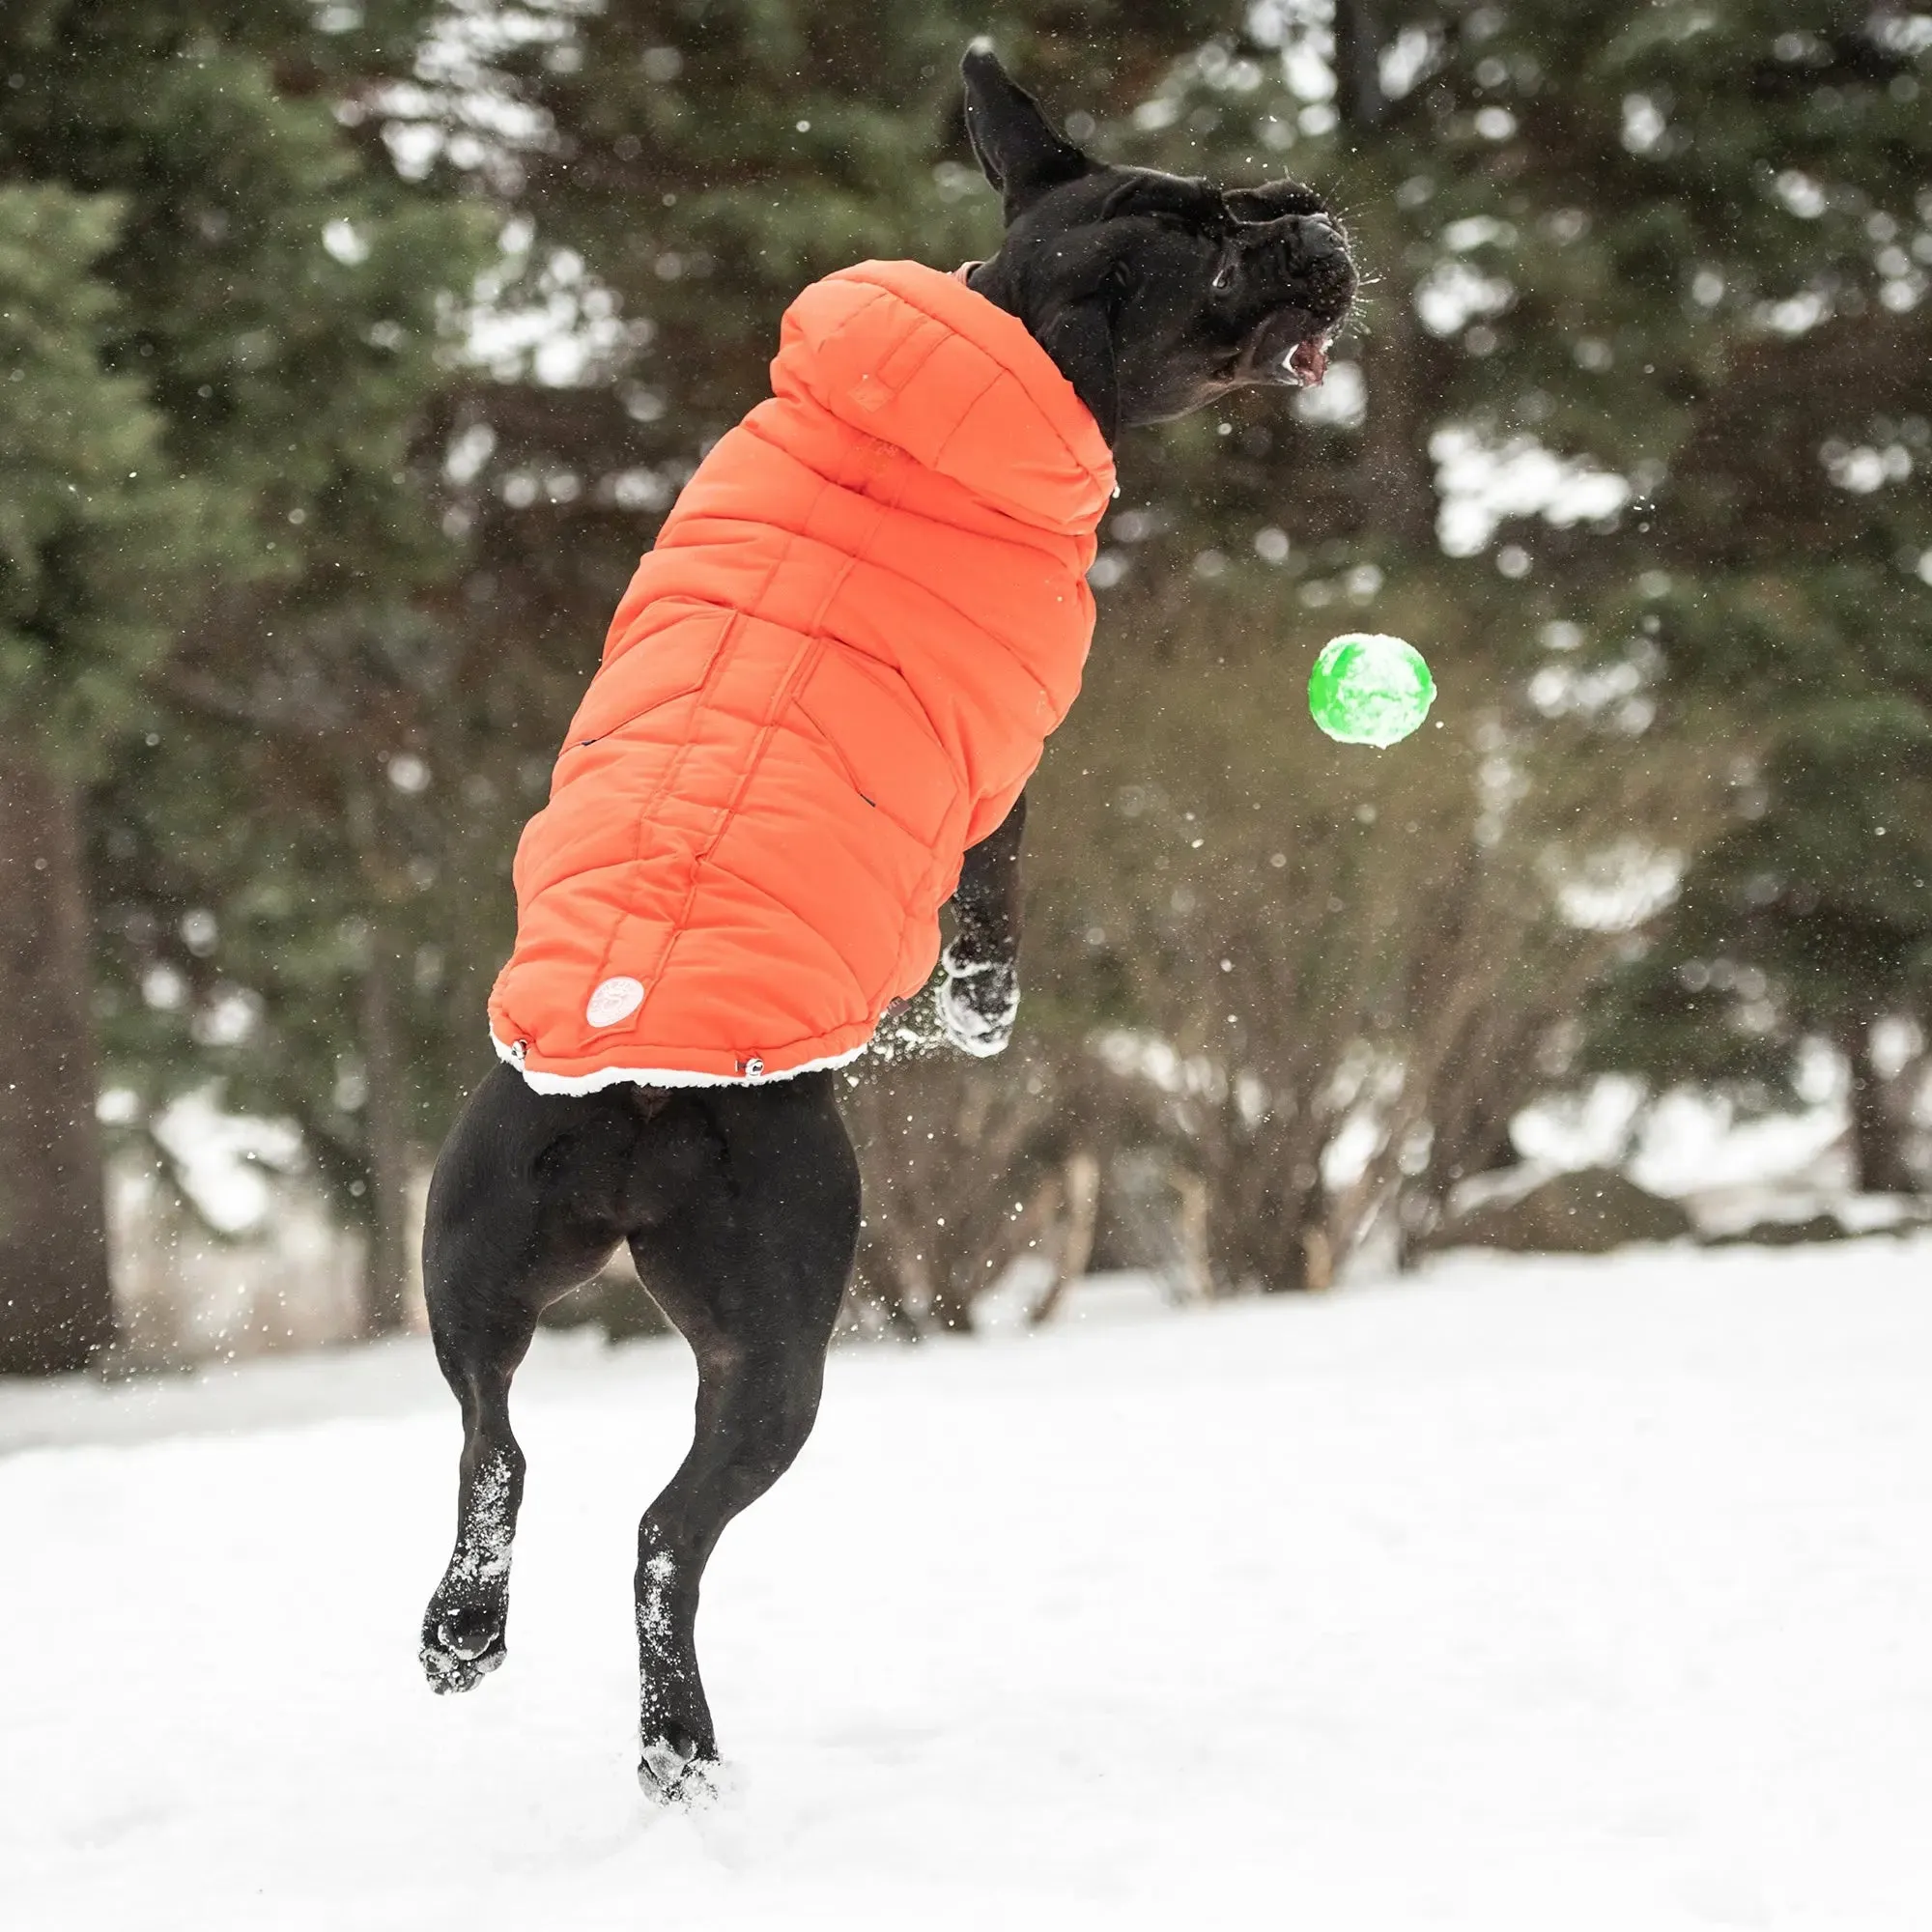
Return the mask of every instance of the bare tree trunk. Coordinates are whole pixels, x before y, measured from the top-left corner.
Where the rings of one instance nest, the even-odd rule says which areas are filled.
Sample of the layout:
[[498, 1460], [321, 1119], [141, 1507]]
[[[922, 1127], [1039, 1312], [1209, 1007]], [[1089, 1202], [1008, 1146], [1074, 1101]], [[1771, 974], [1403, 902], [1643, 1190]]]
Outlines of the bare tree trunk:
[[1030, 1321], [1037, 1324], [1051, 1319], [1069, 1285], [1085, 1273], [1092, 1255], [1097, 1218], [1101, 1164], [1091, 1151], [1079, 1149], [1067, 1156], [1062, 1173], [1066, 1216], [1056, 1258], [1054, 1278], [1030, 1313]]
[[1387, 106], [1378, 72], [1382, 40], [1377, 7], [1369, 0], [1338, 0], [1335, 8], [1336, 68], [1343, 121], [1352, 131], [1372, 128], [1380, 123]]
[[1858, 1021], [1841, 1030], [1839, 1043], [1849, 1067], [1849, 1134], [1855, 1190], [1864, 1193], [1913, 1195], [1919, 1191], [1918, 1180], [1904, 1158], [1903, 1135], [1888, 1102], [1887, 1084], [1873, 1062], [1870, 1026]]
[[405, 1326], [410, 1278], [409, 1235], [409, 1118], [406, 1070], [395, 1023], [393, 985], [394, 963], [383, 934], [373, 934], [370, 960], [361, 981], [360, 1030], [366, 1080], [365, 1125], [370, 1218], [365, 1278], [364, 1333], [372, 1335], [395, 1332]]
[[1215, 1294], [1208, 1236], [1208, 1192], [1205, 1181], [1197, 1175], [1183, 1172], [1175, 1180], [1180, 1203], [1175, 1227], [1180, 1254], [1180, 1283], [1182, 1298], [1192, 1301], [1209, 1300]]
[[1308, 1293], [1326, 1293], [1334, 1284], [1334, 1247], [1326, 1228], [1319, 1222], [1306, 1227], [1301, 1236], [1301, 1254], [1302, 1262], [1300, 1287]]
[[0, 1006], [6, 1014], [13, 1047], [0, 1079], [0, 1373], [44, 1375], [79, 1369], [115, 1339], [116, 1323], [107, 1246], [89, 994], [92, 980], [77, 786], [49, 771], [25, 734], [12, 730], [0, 736]]

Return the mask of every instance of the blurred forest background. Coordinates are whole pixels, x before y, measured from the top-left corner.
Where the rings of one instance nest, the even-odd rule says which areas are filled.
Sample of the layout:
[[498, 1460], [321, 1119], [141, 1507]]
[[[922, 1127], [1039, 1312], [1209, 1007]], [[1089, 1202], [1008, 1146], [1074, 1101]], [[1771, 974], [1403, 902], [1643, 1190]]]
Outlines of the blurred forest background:
[[[708, 443], [761, 393], [781, 308], [806, 280], [867, 255], [951, 265], [995, 247], [998, 213], [964, 145], [955, 66], [978, 33], [1096, 155], [1236, 182], [1293, 173], [1331, 193], [1370, 281], [1324, 388], [1261, 395], [1127, 442], [1094, 580], [1102, 612], [1086, 692], [1035, 785], [1025, 1006], [1013, 1049], [984, 1065], [887, 1042], [847, 1096], [869, 1184], [855, 1323], [907, 1333], [970, 1324], [982, 1288], [1032, 1254], [1040, 1309], [1090, 1262], [1151, 1265], [1182, 1294], [1320, 1287], [1367, 1248], [1400, 1263], [1447, 1238], [1485, 1177], [1519, 1171], [1524, 1110], [1610, 1117], [1608, 1168], [1675, 1094], [1745, 1119], [1831, 1103], [1846, 1190], [1907, 1199], [1932, 1182], [1925, 1106], [1932, 934], [1932, 14], [1886, 0], [15, 0], [0, 12], [0, 1370], [28, 1373], [382, 1332], [408, 1323], [419, 1184], [460, 1096], [489, 1066], [483, 997], [510, 939], [510, 857], [636, 558]], [[1397, 631], [1426, 650], [1443, 692], [1432, 728], [1386, 755], [1332, 747], [1308, 723], [1302, 689], [1320, 643], [1350, 627]]]

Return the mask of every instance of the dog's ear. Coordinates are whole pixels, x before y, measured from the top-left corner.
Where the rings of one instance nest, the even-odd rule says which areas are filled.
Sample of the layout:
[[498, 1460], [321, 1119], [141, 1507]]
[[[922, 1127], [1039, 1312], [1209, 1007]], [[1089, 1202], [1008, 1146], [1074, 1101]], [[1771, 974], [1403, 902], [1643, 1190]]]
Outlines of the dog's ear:
[[1314, 190], [1296, 182], [1282, 180], [1251, 188], [1229, 190], [1222, 196], [1228, 211], [1238, 221], [1249, 223], [1269, 222], [1286, 215], [1303, 215], [1326, 213], [1325, 204]]
[[1089, 299], [1065, 306], [1039, 329], [1037, 338], [1094, 417], [1110, 448], [1119, 435], [1120, 406], [1111, 311], [1103, 301]]
[[986, 43], [977, 42], [962, 60], [966, 128], [971, 148], [989, 183], [1002, 194], [1008, 222], [1045, 190], [1086, 173], [1094, 165], [1080, 150], [1055, 129], [1035, 99], [1013, 82]]

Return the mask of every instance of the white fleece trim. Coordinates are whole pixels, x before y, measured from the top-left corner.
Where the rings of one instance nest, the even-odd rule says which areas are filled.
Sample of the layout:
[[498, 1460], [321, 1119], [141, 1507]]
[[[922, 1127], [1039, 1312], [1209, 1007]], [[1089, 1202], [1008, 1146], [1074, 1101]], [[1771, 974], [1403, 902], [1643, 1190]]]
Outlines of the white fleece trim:
[[520, 1065], [513, 1048], [500, 1041], [490, 1029], [491, 1042], [498, 1058], [518, 1071], [533, 1092], [546, 1094], [587, 1094], [614, 1085], [627, 1083], [655, 1088], [683, 1088], [706, 1086], [742, 1087], [770, 1084], [811, 1071], [830, 1069], [849, 1064], [867, 1050], [869, 1039], [854, 1048], [781, 1070], [738, 1074], [722, 1074], [685, 1069], [605, 1067], [583, 1075], [570, 1076], [530, 1069]]

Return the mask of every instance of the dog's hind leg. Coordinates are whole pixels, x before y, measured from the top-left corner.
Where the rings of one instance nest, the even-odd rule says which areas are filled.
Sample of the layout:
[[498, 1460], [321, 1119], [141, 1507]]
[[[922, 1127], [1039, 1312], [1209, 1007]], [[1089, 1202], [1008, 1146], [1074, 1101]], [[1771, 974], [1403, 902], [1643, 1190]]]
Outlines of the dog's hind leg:
[[636, 1598], [640, 1672], [640, 1781], [647, 1794], [667, 1800], [689, 1793], [718, 1750], [696, 1656], [694, 1628], [703, 1569], [725, 1524], [774, 1484], [802, 1449], [816, 1416], [826, 1352], [852, 1263], [859, 1219], [859, 1178], [851, 1144], [834, 1105], [831, 1076], [821, 1071], [761, 1088], [708, 1092], [701, 1102], [710, 1147], [671, 1214], [633, 1236], [632, 1249], [646, 1286], [694, 1348], [699, 1371], [695, 1437], [690, 1453], [639, 1522]]
[[596, 1271], [623, 1236], [607, 1179], [631, 1160], [638, 1131], [634, 1115], [594, 1095], [580, 1099], [534, 1095], [516, 1073], [499, 1067], [474, 1095], [440, 1154], [427, 1205], [424, 1238], [424, 1292], [438, 1361], [461, 1407], [464, 1434], [455, 1548], [423, 1619], [420, 1659], [430, 1685], [440, 1692], [467, 1690], [503, 1661], [511, 1548], [524, 1485], [525, 1458], [509, 1424], [508, 1392], [545, 1304]]

